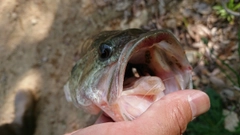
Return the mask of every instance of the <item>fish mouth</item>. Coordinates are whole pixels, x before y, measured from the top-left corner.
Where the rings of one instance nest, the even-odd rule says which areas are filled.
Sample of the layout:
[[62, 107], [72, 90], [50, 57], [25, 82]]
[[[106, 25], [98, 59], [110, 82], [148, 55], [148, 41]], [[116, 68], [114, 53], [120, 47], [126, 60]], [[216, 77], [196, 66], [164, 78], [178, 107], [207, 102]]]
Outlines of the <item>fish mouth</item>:
[[182, 90], [187, 88], [191, 88], [191, 71], [192, 69], [186, 57], [183, 49], [178, 40], [174, 37], [172, 33], [166, 30], [157, 30], [159, 31], [154, 31], [143, 34], [138, 38], [128, 43], [123, 49], [122, 53], [119, 58], [115, 74], [115, 78], [112, 83], [111, 90], [108, 94], [108, 101], [114, 108], [119, 108], [111, 111], [114, 113], [108, 113], [115, 121], [126, 120], [132, 120], [136, 118], [141, 114], [154, 102], [161, 98], [167, 94], [178, 90]]

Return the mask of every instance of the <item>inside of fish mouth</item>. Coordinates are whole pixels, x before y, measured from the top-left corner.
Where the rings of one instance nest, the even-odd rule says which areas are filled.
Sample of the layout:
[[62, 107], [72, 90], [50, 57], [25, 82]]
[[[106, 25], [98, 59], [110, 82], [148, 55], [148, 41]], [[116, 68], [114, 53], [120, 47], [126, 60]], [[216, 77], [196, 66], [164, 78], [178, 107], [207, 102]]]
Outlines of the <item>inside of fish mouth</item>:
[[[144, 99], [148, 99], [148, 101], [153, 101], [157, 98], [160, 98], [165, 95], [171, 92], [167, 89], [169, 89], [169, 83], [172, 83], [175, 90], [178, 86], [179, 87], [177, 83], [173, 82], [175, 79], [174, 73], [173, 75], [169, 75], [169, 71], [161, 70], [162, 62], [159, 62], [159, 60], [165, 60], [165, 64], [170, 64], [166, 66], [171, 66], [171, 61], [172, 60], [166, 58], [168, 58], [167, 53], [163, 52], [159, 47], [155, 47], [158, 45], [152, 45], [152, 46], [148, 48], [144, 48], [141, 50], [139, 50], [132, 55], [129, 60], [126, 67], [124, 76], [123, 89], [123, 95], [132, 95], [140, 97], [143, 97]], [[167, 79], [164, 75], [168, 75]], [[168, 81], [169, 78], [170, 81]], [[161, 95], [161, 97], [158, 96]], [[166, 86], [167, 88], [164, 87]]]
[[129, 62], [127, 65], [124, 77], [124, 85], [123, 83], [124, 88], [130, 87], [132, 86], [132, 82], [135, 80], [139, 79], [140, 77], [147, 76], [155, 76], [154, 72], [151, 69], [148, 65], [149, 64], [144, 64], [140, 63], [138, 64], [134, 64]]
[[[157, 49], [152, 47], [151, 48], [143, 49], [133, 54], [127, 64], [125, 71], [123, 86], [123, 91], [125, 91], [125, 93], [128, 93], [127, 90], [131, 90], [134, 89], [135, 82], [143, 78], [147, 78], [143, 81], [147, 82], [146, 79], [149, 79], [155, 77], [155, 78], [158, 77], [162, 83], [160, 76], [157, 76], [156, 70], [155, 72], [151, 67], [157, 66], [160, 65], [150, 61], [155, 58], [153, 58], [154, 56], [150, 53], [154, 53], [153, 49]], [[147, 98], [147, 96], [150, 96], [151, 99], [154, 94], [149, 94], [150, 93], [153, 93], [149, 91], [145, 91], [149, 93], [148, 94], [145, 94], [142, 92], [136, 92], [135, 90], [135, 93], [130, 93], [133, 95], [144, 96], [144, 98]], [[141, 86], [137, 88], [141, 90]], [[152, 85], [151, 83], [150, 85]]]

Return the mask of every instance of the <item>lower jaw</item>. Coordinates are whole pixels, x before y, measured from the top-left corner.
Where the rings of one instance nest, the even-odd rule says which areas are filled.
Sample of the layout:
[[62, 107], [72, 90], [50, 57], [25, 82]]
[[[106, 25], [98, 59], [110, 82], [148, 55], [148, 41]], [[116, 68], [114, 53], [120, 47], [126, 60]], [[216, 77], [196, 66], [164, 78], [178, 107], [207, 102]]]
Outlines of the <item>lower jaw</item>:
[[[122, 115], [122, 119], [127, 120], [132, 120], [136, 118], [148, 109], [149, 106], [154, 102], [162, 98], [167, 92], [165, 85], [166, 85], [166, 82], [163, 82], [159, 77], [153, 76], [144, 76], [139, 79], [130, 87], [124, 89], [119, 97], [116, 102], [119, 110], [117, 111]], [[181, 89], [175, 88], [171, 91], [176, 91]], [[164, 80], [167, 81], [171, 81], [171, 79], [167, 79], [169, 80]]]

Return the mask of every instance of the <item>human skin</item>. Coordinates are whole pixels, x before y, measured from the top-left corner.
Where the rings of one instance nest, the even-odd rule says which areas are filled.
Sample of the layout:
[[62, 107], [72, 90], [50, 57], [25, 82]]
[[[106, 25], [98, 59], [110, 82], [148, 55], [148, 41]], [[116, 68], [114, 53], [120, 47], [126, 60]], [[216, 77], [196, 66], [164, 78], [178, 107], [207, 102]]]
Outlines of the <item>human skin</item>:
[[143, 114], [136, 119], [132, 121], [128, 121], [114, 122], [108, 117], [104, 115], [101, 115], [96, 122], [96, 124], [76, 131], [66, 135], [89, 135], [93, 134], [100, 135], [144, 135], [178, 135], [183, 134], [186, 129], [188, 123], [193, 119], [203, 113], [210, 109], [210, 101], [208, 96], [204, 92], [197, 90], [181, 90], [183, 91], [178, 91], [167, 95], [151, 105]]

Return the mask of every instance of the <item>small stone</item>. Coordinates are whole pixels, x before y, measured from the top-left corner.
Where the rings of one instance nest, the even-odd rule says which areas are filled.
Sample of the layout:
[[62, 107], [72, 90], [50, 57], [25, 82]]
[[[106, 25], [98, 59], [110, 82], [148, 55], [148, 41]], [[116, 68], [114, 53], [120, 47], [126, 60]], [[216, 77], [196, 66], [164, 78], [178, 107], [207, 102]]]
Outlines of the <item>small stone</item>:
[[166, 12], [165, 6], [166, 8], [164, 0], [159, 0], [159, 5], [158, 6], [160, 15], [164, 15]]
[[209, 78], [204, 75], [202, 75], [202, 79], [201, 80], [203, 84], [208, 84], [209, 82]]
[[193, 6], [193, 7], [198, 13], [206, 15], [206, 14], [210, 14], [212, 10], [210, 5], [209, 5], [205, 3], [196, 2]]
[[210, 75], [209, 79], [211, 83], [215, 85], [216, 86], [220, 87], [224, 87], [226, 84], [223, 80], [213, 75]]
[[202, 43], [204, 42], [196, 42], [191, 45], [196, 48], [202, 48], [206, 46]]
[[232, 111], [226, 110], [224, 108], [223, 113], [223, 115], [226, 116], [224, 120], [224, 122], [225, 126], [224, 124], [225, 129], [226, 129], [233, 132], [233, 131], [237, 130], [235, 128], [238, 126], [239, 122], [238, 116], [237, 113], [236, 113]]
[[129, 1], [120, 1], [122, 2], [117, 2], [115, 5], [116, 12], [117, 11], [123, 11], [127, 9], [131, 4]]
[[166, 21], [166, 23], [167, 27], [174, 28], [176, 28], [176, 20], [174, 19], [170, 19]]
[[198, 59], [197, 58], [198, 52], [197, 51], [187, 50], [185, 52], [188, 60], [190, 63], [194, 63], [197, 62]]
[[17, 13], [13, 12], [11, 15], [11, 17], [14, 21], [17, 17]]
[[31, 23], [32, 25], [36, 25], [38, 21], [36, 20], [38, 19], [35, 18], [31, 19]]
[[218, 28], [214, 27], [211, 29], [211, 35], [216, 35], [217, 29]]
[[233, 91], [228, 89], [225, 89], [221, 91], [220, 94], [222, 98], [226, 98], [231, 99], [234, 97], [234, 92]]
[[192, 11], [189, 9], [182, 9], [180, 10], [183, 16], [185, 17], [189, 17], [193, 15]]
[[43, 57], [42, 60], [42, 62], [46, 62], [48, 59], [48, 57]]
[[139, 11], [136, 15], [137, 15], [137, 18], [133, 19], [129, 24], [129, 27], [132, 28], [138, 28], [143, 25], [143, 24], [147, 22], [148, 16], [147, 10], [141, 10], [143, 11]]

